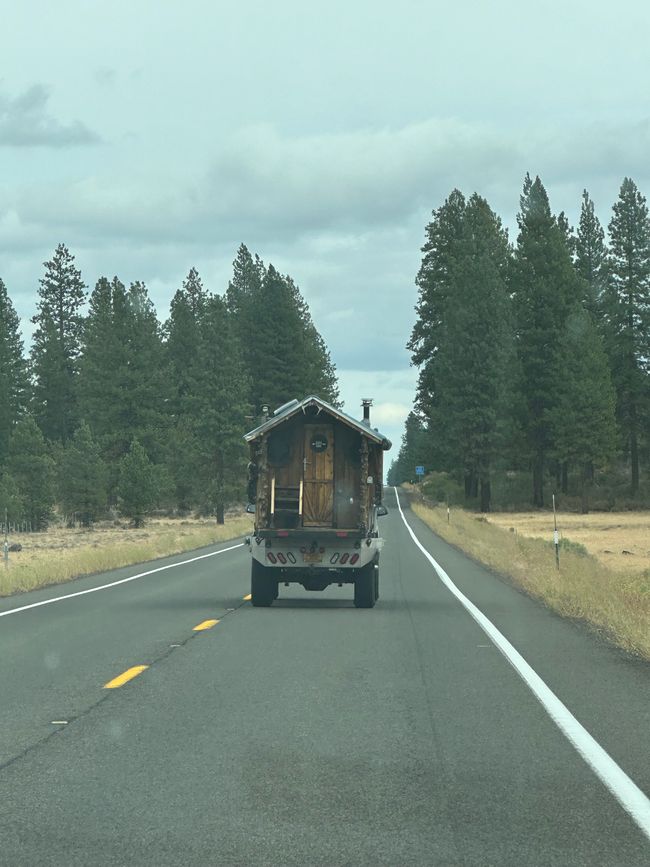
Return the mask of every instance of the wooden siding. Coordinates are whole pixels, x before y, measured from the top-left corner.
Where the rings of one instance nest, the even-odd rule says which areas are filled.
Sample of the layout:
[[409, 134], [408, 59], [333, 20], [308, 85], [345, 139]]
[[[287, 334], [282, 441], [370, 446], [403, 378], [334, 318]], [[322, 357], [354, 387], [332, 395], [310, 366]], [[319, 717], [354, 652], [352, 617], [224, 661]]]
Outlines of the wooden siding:
[[358, 527], [359, 522], [359, 495], [360, 452], [361, 440], [360, 434], [344, 425], [338, 424], [335, 430], [335, 518], [337, 527], [350, 529]]

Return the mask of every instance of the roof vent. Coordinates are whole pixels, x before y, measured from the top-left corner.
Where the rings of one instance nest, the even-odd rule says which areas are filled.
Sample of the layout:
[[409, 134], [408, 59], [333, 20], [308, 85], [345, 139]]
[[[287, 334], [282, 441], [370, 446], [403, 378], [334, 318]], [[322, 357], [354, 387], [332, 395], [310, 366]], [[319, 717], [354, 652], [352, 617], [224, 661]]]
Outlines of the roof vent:
[[292, 399], [279, 407], [274, 411], [273, 415], [277, 416], [281, 414], [289, 409], [299, 405], [300, 401], [296, 399]]
[[366, 399], [362, 399], [363, 415], [363, 421], [370, 427], [370, 408], [373, 403], [373, 399], [364, 398]]

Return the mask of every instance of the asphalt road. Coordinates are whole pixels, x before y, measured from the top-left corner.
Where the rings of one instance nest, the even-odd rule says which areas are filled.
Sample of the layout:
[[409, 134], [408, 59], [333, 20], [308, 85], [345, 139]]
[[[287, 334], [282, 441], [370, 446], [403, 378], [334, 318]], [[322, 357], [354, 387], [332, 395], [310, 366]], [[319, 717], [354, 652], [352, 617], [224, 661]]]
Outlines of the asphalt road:
[[[599, 778], [495, 644], [439, 578], [411, 538], [389, 494], [381, 568], [381, 598], [374, 610], [355, 610], [350, 587], [310, 594], [292, 585], [270, 609], [254, 609], [243, 598], [248, 592], [249, 559], [246, 549], [229, 543], [198, 553], [211, 555], [93, 592], [83, 592], [196, 556], [186, 555], [0, 601], [0, 865], [8, 865], [302, 865], [645, 865], [650, 865], [650, 841], [641, 826]], [[406, 520], [462, 593], [483, 612], [641, 792], [650, 793], [650, 666], [629, 659], [580, 627], [556, 617], [434, 536], [407, 508]], [[149, 666], [120, 688], [104, 689], [105, 684], [132, 666]], [[80, 595], [6, 614], [72, 592]], [[205, 620], [219, 620], [211, 629], [193, 631]]]

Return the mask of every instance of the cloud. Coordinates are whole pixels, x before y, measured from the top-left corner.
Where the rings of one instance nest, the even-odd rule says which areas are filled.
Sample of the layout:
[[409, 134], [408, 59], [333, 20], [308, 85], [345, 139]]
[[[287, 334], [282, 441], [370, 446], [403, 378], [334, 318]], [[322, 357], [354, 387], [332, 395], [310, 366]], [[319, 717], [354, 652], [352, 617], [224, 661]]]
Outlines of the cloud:
[[[449, 119], [433, 119], [395, 129], [366, 130], [317, 136], [288, 136], [269, 125], [246, 127], [219, 143], [203, 167], [172, 159], [156, 171], [146, 159], [129, 154], [129, 167], [121, 173], [85, 175], [69, 182], [25, 191], [14, 205], [22, 220], [81, 232], [90, 238], [114, 238], [131, 244], [176, 242], [197, 245], [255, 240], [259, 246], [310, 241], [315, 255], [329, 260], [357, 248], [371, 234], [389, 228], [396, 232], [415, 215], [422, 226], [427, 216], [456, 186], [468, 194], [477, 189], [512, 224], [525, 171], [539, 173], [551, 193], [560, 192], [552, 206], [567, 209], [564, 197], [578, 204], [582, 187], [594, 183], [593, 193], [614, 186], [612, 180], [628, 173], [642, 182], [647, 175], [645, 156], [650, 145], [650, 121], [629, 124], [625, 129], [607, 124], [511, 130]], [[45, 93], [32, 90], [31, 107], [18, 116], [45, 116]], [[73, 141], [78, 127], [62, 127], [51, 121], [51, 142]], [[49, 129], [46, 121], [35, 125], [36, 132]]]
[[253, 237], [266, 242], [312, 237], [318, 254], [335, 255], [382, 226], [395, 226], [418, 210], [430, 208], [457, 183], [500, 177], [514, 159], [510, 145], [485, 128], [473, 127], [451, 120], [437, 120], [393, 130], [365, 131], [333, 135], [289, 137], [266, 125], [246, 128], [223, 142], [204, 171], [174, 161], [156, 174], [145, 161], [131, 158], [138, 168], [113, 177], [93, 175], [24, 192], [17, 208], [24, 221], [81, 229], [90, 236], [110, 236], [135, 243], [186, 239], [188, 243]]
[[61, 148], [72, 146], [93, 144], [99, 141], [99, 137], [80, 121], [65, 124], [53, 117], [48, 111], [49, 91], [42, 85], [34, 85], [21, 94], [13, 98], [0, 93], [0, 146], [11, 147], [38, 147]]
[[364, 130], [334, 135], [286, 137], [269, 125], [254, 126], [241, 131], [227, 141], [215, 160], [207, 178], [207, 189], [222, 210], [247, 225], [263, 222], [279, 231], [321, 232], [367, 230], [374, 226], [392, 223], [446, 194], [451, 184], [499, 176], [511, 163], [514, 155], [512, 147], [505, 138], [485, 127], [468, 125], [452, 119], [434, 119], [398, 129]]

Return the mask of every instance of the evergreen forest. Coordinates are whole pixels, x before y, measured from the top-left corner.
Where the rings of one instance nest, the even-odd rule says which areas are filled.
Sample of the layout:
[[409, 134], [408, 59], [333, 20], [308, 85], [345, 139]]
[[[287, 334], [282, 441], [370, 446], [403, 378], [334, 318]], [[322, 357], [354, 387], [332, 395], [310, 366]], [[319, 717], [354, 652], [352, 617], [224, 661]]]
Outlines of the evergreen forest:
[[247, 453], [242, 435], [257, 424], [263, 403], [272, 409], [290, 399], [314, 393], [337, 405], [339, 397], [336, 373], [327, 348], [294, 281], [240, 245], [226, 291], [221, 295], [208, 291], [193, 267], [172, 298], [168, 320], [160, 323], [146, 287], [141, 281], [126, 285], [117, 278], [100, 277], [90, 290], [69, 249], [61, 243], [45, 266], [39, 285], [31, 348], [26, 354], [18, 317], [8, 289], [0, 278], [0, 521], [35, 530], [46, 528], [55, 513], [68, 522], [87, 526], [101, 518], [122, 515], [139, 525], [154, 508], [181, 514], [194, 510], [223, 522], [226, 508], [244, 499]]
[[428, 474], [422, 488], [434, 499], [489, 510], [548, 506], [553, 493], [567, 505], [587, 511], [590, 507], [606, 509], [650, 506], [647, 469], [650, 464], [650, 223], [646, 201], [631, 178], [624, 178], [605, 234], [587, 190], [583, 193], [578, 228], [571, 227], [564, 213], [554, 214], [541, 178], [526, 176], [521, 194], [516, 243], [511, 243], [499, 217], [484, 198], [453, 190], [426, 227], [423, 255], [416, 281], [419, 291], [415, 324], [407, 347], [419, 372], [415, 404], [407, 420], [401, 448], [389, 471], [389, 483], [415, 481], [415, 466], [424, 466]]

